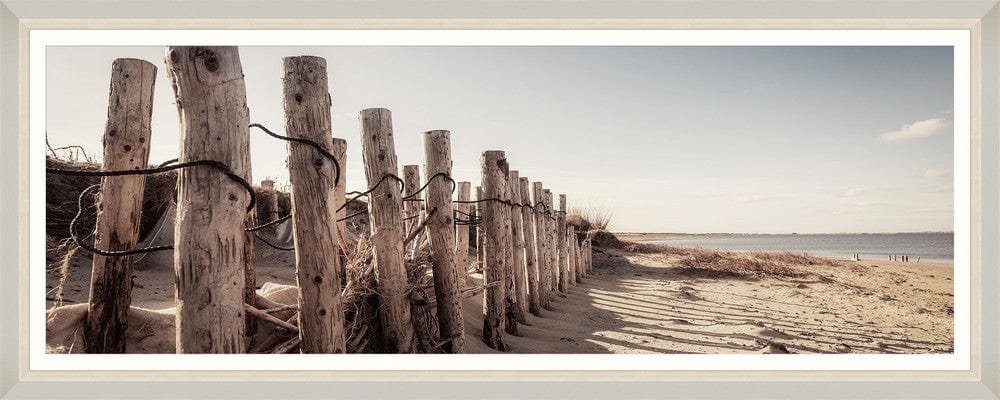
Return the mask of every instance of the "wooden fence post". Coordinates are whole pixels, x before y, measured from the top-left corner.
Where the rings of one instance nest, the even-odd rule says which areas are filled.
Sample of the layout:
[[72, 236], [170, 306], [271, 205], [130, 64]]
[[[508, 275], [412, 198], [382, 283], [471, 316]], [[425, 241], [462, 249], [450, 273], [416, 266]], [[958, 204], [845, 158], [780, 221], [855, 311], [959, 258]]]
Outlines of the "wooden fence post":
[[592, 272], [593, 268], [593, 258], [592, 260], [593, 252], [593, 247], [592, 249], [593, 243], [592, 238], [588, 237], [586, 240], [585, 258], [586, 258], [585, 270], [588, 274]]
[[[346, 139], [334, 137], [332, 140], [332, 146], [330, 152], [337, 160], [340, 166], [341, 173], [334, 189], [335, 202], [338, 208], [342, 207], [346, 201], [346, 186], [347, 164], [346, 160], [347, 148], [347, 143]], [[343, 207], [336, 213], [337, 223], [337, 239], [339, 244], [339, 248], [345, 257], [340, 264], [340, 273], [342, 282], [346, 282], [346, 258], [352, 254], [353, 243], [349, 240], [347, 229], [347, 220], [341, 220], [348, 215], [348, 211], [347, 207]]]
[[[335, 189], [337, 171], [332, 160], [328, 159], [311, 147], [296, 143], [288, 142], [293, 234], [295, 246], [296, 276], [299, 289], [299, 331], [302, 353], [345, 353], [344, 310], [341, 296], [340, 265], [340, 254], [337, 243], [337, 207]], [[325, 149], [332, 149], [331, 104], [325, 58], [310, 56], [283, 58], [283, 88], [286, 132], [289, 137], [309, 140], [318, 143]]]
[[267, 179], [269, 180], [262, 180], [260, 184], [263, 192], [263, 198], [258, 200], [259, 204], [267, 204], [266, 210], [268, 215], [262, 215], [263, 223], [271, 222], [276, 220], [281, 217], [278, 208], [278, 198], [274, 180]]
[[512, 206], [508, 205], [511, 201], [511, 194], [509, 182], [509, 163], [505, 162], [502, 166], [503, 170], [503, 179], [500, 199], [508, 203], [501, 210], [503, 220], [506, 225], [504, 247], [506, 255], [507, 261], [504, 266], [504, 273], [506, 290], [505, 291], [506, 332], [512, 335], [518, 335], [518, 307], [513, 265], [514, 264], [513, 231], [511, 219], [512, 211]]
[[[469, 255], [469, 242], [470, 238], [469, 225], [465, 224], [460, 224], [455, 227], [456, 234], [455, 253], [456, 272], [458, 275], [458, 282], [464, 286], [469, 283], [468, 271], [470, 262]], [[470, 201], [471, 193], [471, 182], [458, 182], [457, 187], [459, 201]], [[459, 217], [463, 220], [471, 220], [470, 216], [471, 204], [467, 203], [460, 203], [455, 206], [459, 212]]]
[[[148, 164], [151, 118], [156, 67], [145, 60], [120, 58], [113, 61], [107, 119], [103, 140], [104, 154], [103, 170], [124, 170], [146, 168]], [[84, 348], [89, 353], [124, 353], [126, 349], [126, 334], [130, 305], [134, 264], [132, 256], [110, 257], [94, 254], [93, 259], [88, 308], [84, 332]], [[145, 175], [106, 177], [101, 179], [101, 195], [96, 219], [95, 246], [112, 251], [131, 250], [138, 243], [145, 181]]]
[[[523, 207], [510, 207], [511, 216], [513, 259], [512, 267], [516, 300], [515, 314], [518, 322], [527, 325], [528, 304], [527, 283], [527, 274], [525, 266], [525, 242], [522, 212]], [[508, 188], [511, 202], [517, 205], [522, 204], [520, 186], [519, 171], [511, 170], [508, 177]]]
[[[432, 266], [440, 334], [442, 339], [450, 341], [444, 345], [444, 349], [452, 353], [464, 353], [465, 339], [460, 282], [464, 282], [457, 273], [455, 251], [454, 210], [452, 200], [453, 181], [449, 181], [452, 167], [450, 132], [446, 130], [436, 130], [423, 133], [423, 142], [425, 157], [424, 173], [427, 184], [426, 195], [426, 213], [428, 220], [426, 227], [430, 241]], [[444, 173], [444, 177], [435, 175]]]
[[581, 254], [576, 251], [576, 235], [573, 231], [573, 227], [566, 223], [566, 250], [569, 254], [569, 283], [575, 286], [577, 283], [576, 267], [579, 260], [576, 258]]
[[594, 238], [587, 238], [587, 273], [590, 273], [594, 271]]
[[[407, 235], [419, 224], [422, 222], [422, 213], [423, 203], [418, 200], [422, 199], [422, 195], [415, 192], [421, 187], [420, 169], [418, 165], [406, 165], [403, 167], [404, 197], [414, 196], [410, 200], [403, 203], [404, 211], [403, 215], [404, 221], [405, 231]], [[417, 241], [416, 246], [419, 246], [419, 241]]]
[[550, 270], [551, 266], [549, 258], [549, 243], [547, 239], [547, 222], [545, 202], [545, 193], [542, 182], [533, 182], [532, 187], [532, 199], [535, 204], [541, 204], [541, 206], [535, 209], [534, 213], [538, 268], [538, 286], [539, 290], [538, 294], [540, 307], [548, 308], [550, 299], [549, 294], [551, 290]]
[[[480, 271], [485, 263], [484, 253], [485, 255], [484, 245], [484, 241], [482, 237], [483, 228], [481, 222], [476, 228], [476, 237], [477, 259]], [[477, 202], [475, 209], [477, 219], [482, 219], [483, 203]], [[479, 202], [485, 198], [481, 186], [476, 186], [476, 198]], [[485, 284], [485, 275], [483, 275], [484, 282]]]
[[559, 291], [565, 293], [568, 291], [568, 284], [569, 276], [568, 272], [569, 262], [567, 247], [565, 211], [566, 211], [566, 194], [559, 194], [559, 213], [557, 214], [558, 224], [557, 232], [558, 236], [557, 240], [559, 256]]
[[583, 262], [582, 245], [579, 241], [576, 232], [572, 232], [573, 237], [574, 249], [576, 255], [575, 258], [576, 283], [582, 283], [584, 270], [583, 266]]
[[548, 287], [550, 291], [546, 294], [549, 298], [550, 302], [558, 288], [558, 253], [555, 235], [556, 223], [552, 194], [550, 189], [543, 189], [547, 213], [545, 218], [546, 236], [549, 270], [546, 278], [549, 282]]
[[[245, 353], [245, 292], [248, 261], [246, 257], [247, 234], [244, 230], [250, 196], [240, 185], [215, 168], [194, 167], [178, 170], [178, 207], [175, 225], [176, 349], [177, 353]], [[234, 47], [168, 47], [166, 51], [167, 72], [172, 82], [180, 119], [180, 162], [211, 160], [224, 164], [249, 182], [249, 111], [246, 105], [245, 85], [238, 49]]]
[[378, 290], [381, 301], [379, 312], [383, 345], [387, 352], [407, 353], [411, 351], [415, 334], [411, 319], [411, 307], [407, 294], [408, 279], [404, 260], [402, 206], [399, 184], [389, 176], [394, 176], [398, 170], [392, 130], [391, 113], [388, 109], [373, 108], [360, 111], [361, 137], [367, 181], [370, 188], [379, 184], [369, 196], [370, 223]]
[[[506, 296], [508, 276], [504, 276], [509, 261], [506, 249], [509, 245], [509, 228], [508, 221], [504, 219], [504, 209], [509, 207], [497, 201], [486, 201], [479, 204], [482, 214], [482, 239], [484, 251], [484, 283], [488, 286], [484, 292], [483, 340], [490, 347], [503, 352], [507, 349], [504, 338], [504, 330], [507, 325]], [[493, 198], [500, 199], [504, 198], [504, 187], [506, 180], [507, 162], [503, 151], [485, 151], [482, 156], [481, 162], [482, 168], [483, 199]]]
[[539, 276], [538, 254], [536, 248], [538, 243], [535, 232], [535, 223], [536, 209], [529, 190], [529, 179], [522, 176], [519, 180], [519, 189], [522, 197], [522, 202], [529, 206], [522, 208], [523, 228], [525, 243], [525, 260], [528, 286], [529, 312], [540, 317]]

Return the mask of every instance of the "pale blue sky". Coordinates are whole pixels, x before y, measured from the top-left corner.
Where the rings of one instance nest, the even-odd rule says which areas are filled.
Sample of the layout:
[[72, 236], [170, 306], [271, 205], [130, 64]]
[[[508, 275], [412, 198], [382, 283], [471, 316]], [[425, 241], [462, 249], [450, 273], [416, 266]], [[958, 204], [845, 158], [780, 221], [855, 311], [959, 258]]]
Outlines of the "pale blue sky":
[[[281, 133], [284, 125], [281, 104], [280, 57], [309, 54], [327, 58], [331, 85], [334, 136], [348, 139], [348, 186], [350, 191], [364, 187], [357, 114], [362, 108], [381, 107], [392, 109], [399, 164], [422, 164], [421, 131], [451, 129], [456, 179], [479, 183], [479, 156], [484, 149], [506, 149], [512, 168], [568, 197], [571, 206], [603, 206], [614, 213], [613, 230], [652, 232], [878, 232], [952, 230], [953, 98], [953, 56], [951, 47], [577, 47], [241, 47], [251, 119]], [[47, 132], [52, 146], [78, 144], [99, 155], [106, 113], [110, 64], [117, 57], [143, 58], [158, 65], [150, 161], [155, 164], [178, 155], [178, 119], [160, 47], [54, 47], [47, 52]], [[272, 177], [287, 183], [285, 143], [251, 132], [254, 180]]]

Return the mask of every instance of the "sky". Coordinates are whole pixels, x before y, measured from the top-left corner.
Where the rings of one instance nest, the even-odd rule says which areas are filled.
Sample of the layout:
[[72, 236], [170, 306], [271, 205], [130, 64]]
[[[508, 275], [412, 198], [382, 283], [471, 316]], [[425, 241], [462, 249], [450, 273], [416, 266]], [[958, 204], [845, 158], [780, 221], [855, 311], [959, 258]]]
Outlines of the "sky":
[[[505, 150], [512, 169], [568, 197], [569, 206], [611, 212], [611, 230], [623, 232], [831, 233], [953, 231], [953, 53], [951, 47], [491, 47], [240, 47], [251, 119], [281, 133], [284, 127], [281, 93], [281, 57], [312, 54], [327, 59], [332, 101], [333, 136], [348, 139], [347, 172], [348, 191], [367, 187], [362, 169], [358, 111], [377, 106], [391, 110], [399, 165], [424, 163], [420, 133], [437, 129], [451, 130], [455, 180], [480, 183], [480, 156], [483, 150]], [[47, 52], [47, 139], [53, 147], [80, 145], [99, 160], [107, 109], [111, 62], [117, 57], [141, 58], [158, 65], [153, 112], [150, 164], [177, 157], [179, 123], [161, 47], [107, 47], [50, 47]], [[252, 179], [288, 183], [286, 143], [251, 130]]]

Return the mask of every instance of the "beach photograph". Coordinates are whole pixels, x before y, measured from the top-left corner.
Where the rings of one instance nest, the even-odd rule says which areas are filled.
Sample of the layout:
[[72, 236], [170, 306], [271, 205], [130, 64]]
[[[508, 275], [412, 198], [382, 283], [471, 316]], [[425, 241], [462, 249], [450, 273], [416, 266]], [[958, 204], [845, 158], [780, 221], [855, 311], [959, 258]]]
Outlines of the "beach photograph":
[[49, 354], [325, 353], [480, 354], [949, 354], [955, 353], [955, 272], [956, 266], [955, 53], [952, 46], [188, 46], [48, 46], [45, 51], [45, 351]]

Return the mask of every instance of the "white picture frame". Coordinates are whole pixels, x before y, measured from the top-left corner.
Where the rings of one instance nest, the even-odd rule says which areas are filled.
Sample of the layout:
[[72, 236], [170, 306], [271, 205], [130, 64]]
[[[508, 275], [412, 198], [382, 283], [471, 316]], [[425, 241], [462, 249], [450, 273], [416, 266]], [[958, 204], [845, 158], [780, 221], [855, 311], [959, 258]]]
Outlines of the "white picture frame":
[[[1000, 223], [1000, 127], [1000, 7], [997, 0], [960, 2], [940, 1], [905, 2], [883, 1], [848, 2], [820, 1], [735, 1], [636, 3], [579, 2], [569, 6], [558, 2], [490, 3], [482, 9], [477, 2], [299, 2], [255, 1], [252, 6], [240, 3], [208, 2], [187, 8], [161, 3], [119, 1], [66, 3], [0, 0], [0, 89], [3, 107], [0, 117], [0, 144], [3, 190], [0, 194], [3, 265], [0, 283], [0, 389], [0, 398], [52, 397], [134, 398], [171, 396], [181, 398], [318, 397], [334, 393], [350, 397], [434, 398], [503, 397], [572, 397], [757, 398], [1000, 398], [998, 303]], [[54, 29], [654, 29], [843, 29], [847, 30], [926, 29], [968, 30], [971, 44], [971, 233], [971, 365], [968, 371], [631, 371], [530, 370], [478, 371], [41, 371], [31, 369], [28, 360], [28, 214], [31, 202], [27, 188], [30, 97], [29, 68], [31, 32]], [[612, 381], [643, 381], [622, 384]]]

